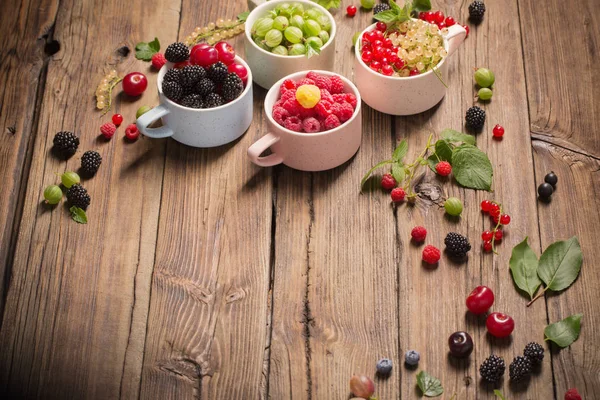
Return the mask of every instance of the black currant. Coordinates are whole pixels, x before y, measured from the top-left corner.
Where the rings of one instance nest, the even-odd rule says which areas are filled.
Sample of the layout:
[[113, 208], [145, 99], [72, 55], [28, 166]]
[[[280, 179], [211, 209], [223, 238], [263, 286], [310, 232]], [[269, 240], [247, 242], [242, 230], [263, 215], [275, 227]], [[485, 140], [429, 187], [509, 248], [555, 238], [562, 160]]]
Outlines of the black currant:
[[550, 184], [546, 182], [539, 185], [538, 189], [538, 193], [541, 199], [549, 199], [552, 194], [554, 190], [551, 184]]
[[546, 183], [547, 183], [553, 186], [554, 187], [557, 183], [558, 179], [556, 174], [552, 171], [546, 175], [544, 179]]

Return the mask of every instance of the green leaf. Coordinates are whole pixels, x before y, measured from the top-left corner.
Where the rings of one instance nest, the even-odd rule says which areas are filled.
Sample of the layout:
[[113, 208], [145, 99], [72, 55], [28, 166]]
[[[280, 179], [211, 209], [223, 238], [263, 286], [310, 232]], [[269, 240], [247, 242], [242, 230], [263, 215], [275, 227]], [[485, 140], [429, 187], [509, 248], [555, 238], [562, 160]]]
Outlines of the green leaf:
[[237, 20], [242, 22], [246, 21], [248, 16], [250, 13], [248, 10], [237, 15]]
[[429, 11], [431, 8], [431, 4], [430, 0], [414, 0], [412, 4], [413, 9], [418, 12], [425, 11]]
[[136, 44], [135, 51], [136, 49], [135, 57], [140, 60], [145, 61], [151, 61], [152, 56], [160, 50], [160, 44], [158, 38], [155, 38], [154, 40], [148, 43], [142, 42]]
[[407, 141], [403, 139], [393, 152], [393, 156], [392, 157], [394, 161], [402, 161], [405, 156], [406, 156], [408, 149], [408, 145]]
[[552, 244], [544, 251], [539, 260], [538, 275], [541, 280], [545, 283], [547, 289], [558, 291], [568, 288], [576, 279], [580, 271], [583, 260], [580, 245], [577, 238], [575, 236], [566, 241], [559, 241]]
[[391, 10], [392, 11], [397, 14], [399, 14], [401, 11], [402, 10], [400, 6], [393, 0], [389, 0], [389, 3]]
[[474, 136], [467, 134], [462, 133], [451, 129], [445, 129], [439, 134], [442, 138], [449, 142], [457, 142], [464, 143], [472, 145], [476, 145], [476, 140]]
[[335, 8], [339, 8], [341, 3], [341, 0], [312, 0], [314, 1], [318, 4], [327, 9]]
[[581, 319], [584, 314], [576, 314], [568, 317], [559, 322], [548, 325], [544, 330], [545, 340], [550, 340], [560, 347], [563, 348], [568, 346], [578, 339], [581, 327]]
[[392, 166], [392, 175], [396, 181], [400, 184], [404, 181], [405, 177], [405, 173], [404, 166], [399, 162], [395, 162]]
[[390, 10], [386, 10], [386, 11], [381, 12], [374, 15], [373, 18], [378, 21], [381, 21], [387, 24], [390, 24], [396, 21], [397, 21], [398, 16], [394, 11]]
[[380, 162], [371, 168], [365, 175], [362, 179], [361, 182], [361, 188], [362, 188], [369, 177], [373, 172], [375, 170], [386, 165], [394, 163], [394, 161], [392, 160], [385, 160]]
[[447, 161], [451, 163], [452, 159], [452, 148], [450, 144], [444, 140], [438, 140], [435, 144], [435, 153], [441, 162], [442, 161]]
[[74, 206], [73, 205], [70, 209], [71, 215], [73, 220], [81, 224], [87, 224], [87, 217], [86, 212], [82, 209], [78, 207]]
[[440, 381], [436, 378], [430, 375], [426, 371], [421, 371], [416, 375], [418, 385], [424, 396], [431, 397], [435, 397], [440, 396], [443, 392], [443, 388]]
[[491, 188], [493, 172], [492, 166], [490, 161], [486, 154], [473, 145], [468, 144], [464, 144], [453, 149], [452, 160], [453, 174], [458, 183], [465, 187], [480, 190], [485, 190], [489, 191]]
[[524, 240], [513, 248], [511, 257], [509, 263], [512, 277], [517, 287], [527, 293], [531, 300], [541, 284], [541, 281], [537, 275], [538, 261], [536, 254], [527, 243], [528, 239], [527, 236]]
[[493, 393], [502, 400], [506, 400], [506, 399], [500, 390], [496, 389], [494, 389]]
[[319, 55], [321, 51], [320, 47], [314, 42], [310, 42], [306, 44], [307, 53], [306, 51], [307, 58], [311, 58], [312, 56]]
[[352, 46], [355, 46], [359, 36], [360, 36], [361, 32], [357, 32], [353, 35], [352, 40]]

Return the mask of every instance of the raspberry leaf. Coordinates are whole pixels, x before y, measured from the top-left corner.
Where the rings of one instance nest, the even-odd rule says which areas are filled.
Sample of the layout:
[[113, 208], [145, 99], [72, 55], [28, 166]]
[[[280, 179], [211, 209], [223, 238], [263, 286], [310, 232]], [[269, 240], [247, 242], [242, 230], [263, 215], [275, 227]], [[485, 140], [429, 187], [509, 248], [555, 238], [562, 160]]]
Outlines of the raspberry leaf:
[[431, 9], [431, 4], [430, 0], [414, 0], [412, 4], [412, 6], [413, 10], [417, 12], [428, 11]]
[[160, 50], [160, 44], [158, 38], [156, 38], [152, 41], [147, 43], [143, 42], [137, 43], [135, 49], [136, 51], [135, 56], [138, 60], [147, 61], [151, 61], [152, 56]]
[[493, 169], [490, 161], [486, 154], [473, 145], [468, 144], [464, 144], [455, 148], [452, 153], [452, 161], [453, 175], [459, 184], [467, 188], [490, 191], [492, 182], [493, 173]]
[[87, 217], [86, 212], [82, 209], [78, 207], [74, 206], [73, 205], [70, 209], [71, 215], [73, 220], [81, 224], [87, 224]]
[[382, 12], [381, 12], [374, 15], [375, 20], [383, 22], [387, 24], [390, 24], [396, 21], [397, 21], [397, 14], [392, 10], [387, 10]]
[[524, 240], [513, 248], [511, 257], [509, 262], [511, 274], [514, 282], [517, 287], [528, 294], [531, 300], [542, 283], [537, 274], [538, 266], [538, 261], [537, 256], [527, 243], [528, 239], [527, 236]]
[[417, 384], [424, 396], [431, 397], [435, 397], [440, 396], [443, 392], [443, 388], [440, 381], [436, 378], [430, 375], [426, 371], [421, 371], [416, 376], [417, 380]]
[[442, 138], [449, 142], [457, 142], [464, 143], [472, 145], [476, 145], [476, 141], [474, 136], [450, 129], [445, 129], [439, 134]]
[[401, 185], [405, 178], [405, 172], [404, 168], [402, 164], [398, 162], [392, 164], [392, 172], [391, 170], [392, 175], [399, 185]]
[[545, 250], [540, 258], [537, 272], [539, 277], [546, 284], [546, 290], [559, 291], [566, 289], [573, 283], [578, 276], [582, 265], [583, 260], [580, 245], [576, 236], [575, 236], [566, 241], [559, 241], [552, 244]]
[[393, 160], [397, 162], [401, 162], [406, 155], [408, 150], [408, 145], [407, 140], [403, 139], [393, 152], [393, 157], [392, 155]]
[[327, 9], [335, 8], [339, 8], [341, 3], [341, 0], [315, 0], [316, 3]]
[[506, 400], [506, 399], [500, 390], [496, 389], [492, 392], [501, 400]]
[[246, 21], [248, 16], [250, 12], [248, 10], [237, 15], [237, 20], [241, 22], [242, 22]]
[[581, 319], [583, 314], [578, 314], [572, 315], [558, 322], [548, 325], [544, 330], [545, 340], [549, 340], [553, 342], [558, 346], [562, 348], [569, 346], [578, 339], [581, 327]]

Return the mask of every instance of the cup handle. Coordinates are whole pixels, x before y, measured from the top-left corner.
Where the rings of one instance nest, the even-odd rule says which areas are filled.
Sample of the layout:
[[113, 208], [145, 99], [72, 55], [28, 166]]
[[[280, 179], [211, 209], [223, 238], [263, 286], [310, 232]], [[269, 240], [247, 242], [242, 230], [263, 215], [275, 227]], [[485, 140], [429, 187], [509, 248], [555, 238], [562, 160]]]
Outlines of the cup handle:
[[460, 45], [465, 40], [467, 33], [465, 29], [457, 23], [448, 28], [448, 34], [446, 38], [448, 42], [448, 56], [454, 53]]
[[157, 120], [166, 115], [170, 113], [170, 110], [161, 104], [156, 107], [145, 113], [137, 119], [136, 124], [139, 130], [145, 135], [149, 137], [158, 139], [172, 136], [175, 133], [172, 129], [165, 125], [157, 128], [149, 128], [149, 126]]
[[247, 153], [251, 161], [257, 165], [263, 167], [268, 167], [273, 166], [279, 164], [283, 162], [283, 158], [279, 155], [275, 153], [269, 155], [264, 157], [259, 157], [262, 153], [274, 144], [280, 140], [280, 137], [275, 135], [272, 133], [268, 133], [257, 141], [249, 147]]

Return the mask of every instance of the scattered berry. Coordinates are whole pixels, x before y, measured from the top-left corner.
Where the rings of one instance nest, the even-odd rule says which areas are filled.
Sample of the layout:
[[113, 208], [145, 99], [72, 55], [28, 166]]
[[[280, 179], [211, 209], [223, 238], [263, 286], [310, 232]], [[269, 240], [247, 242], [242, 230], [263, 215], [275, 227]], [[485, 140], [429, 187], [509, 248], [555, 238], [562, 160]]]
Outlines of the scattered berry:
[[375, 5], [375, 7], [373, 9], [373, 14], [375, 15], [381, 12], [386, 11], [391, 9], [391, 7], [386, 3], [382, 3]]
[[188, 59], [190, 54], [187, 46], [184, 43], [179, 42], [171, 44], [167, 47], [165, 53], [165, 59], [171, 62], [176, 63], [182, 62]]
[[412, 229], [411, 234], [412, 239], [416, 242], [423, 242], [425, 239], [427, 234], [427, 230], [422, 226], [417, 226]]
[[102, 159], [101, 155], [95, 151], [87, 151], [82, 155], [81, 162], [81, 172], [87, 176], [91, 176], [95, 175], [101, 165]]
[[477, 84], [482, 88], [490, 88], [494, 84], [495, 80], [495, 75], [490, 69], [486, 68], [478, 68], [474, 74], [474, 78]]
[[545, 176], [544, 181], [549, 184], [553, 186], [553, 187], [556, 186], [558, 179], [556, 174], [552, 171]]
[[490, 309], [494, 302], [494, 294], [492, 290], [488, 287], [484, 286], [477, 286], [469, 295], [466, 300], [466, 305], [469, 311], [474, 314], [478, 315], [482, 314], [486, 312]]
[[542, 362], [544, 358], [544, 348], [539, 344], [534, 342], [530, 342], [525, 346], [524, 351], [524, 356], [528, 358], [534, 364], [538, 364]]
[[153, 108], [147, 105], [145, 105], [140, 107], [139, 107], [137, 111], [136, 112], [136, 120], [146, 113], [152, 109]]
[[155, 53], [151, 58], [151, 62], [153, 67], [158, 70], [162, 68], [165, 64], [167, 61], [165, 57], [162, 53]]
[[366, 376], [362, 375], [354, 375], [350, 380], [350, 391], [356, 396], [361, 398], [368, 399], [372, 396], [375, 390], [374, 384], [372, 380]]
[[128, 140], [132, 141], [137, 140], [140, 135], [140, 133], [136, 125], [137, 124], [130, 124], [126, 129], [125, 131], [125, 135]]
[[444, 202], [444, 206], [446, 213], [452, 216], [460, 216], [463, 210], [463, 205], [460, 199], [459, 199], [455, 197], [450, 197]]
[[413, 350], [410, 350], [405, 353], [405, 363], [410, 366], [417, 366], [420, 360], [420, 355], [417, 351]]
[[467, 238], [459, 234], [454, 232], [449, 232], [444, 241], [446, 248], [446, 252], [452, 257], [459, 259], [465, 258], [468, 252], [472, 248]]
[[436, 166], [436, 172], [440, 175], [445, 177], [446, 176], [450, 175], [452, 168], [449, 162], [447, 161], [440, 161]]
[[44, 191], [43, 196], [44, 194], [45, 203], [52, 205], [58, 204], [62, 198], [63, 193], [60, 187], [56, 185], [49, 185]]
[[582, 400], [582, 398], [576, 388], [571, 388], [565, 393], [564, 400]]
[[123, 120], [123, 116], [120, 114], [114, 114], [112, 117], [112, 121], [116, 126], [120, 126]]
[[476, 23], [480, 23], [483, 19], [486, 9], [485, 5], [482, 1], [476, 0], [471, 3], [468, 8], [469, 12], [469, 17], [472, 22]]
[[397, 185], [397, 182], [394, 177], [390, 174], [384, 174], [381, 181], [381, 185], [384, 190], [390, 190], [394, 189]]
[[89, 205], [91, 200], [89, 195], [86, 189], [79, 184], [75, 184], [68, 189], [66, 193], [67, 199], [71, 205], [86, 210]]
[[485, 111], [477, 106], [473, 106], [468, 109], [465, 116], [466, 126], [474, 130], [478, 131], [482, 129], [484, 125], [485, 121]]
[[500, 338], [506, 337], [510, 335], [514, 329], [514, 320], [509, 316], [503, 313], [493, 312], [487, 317], [486, 322], [486, 326], [489, 333], [494, 336]]
[[501, 125], [497, 124], [493, 129], [493, 137], [498, 138], [502, 138], [504, 134], [504, 129]]
[[512, 362], [509, 367], [509, 376], [512, 381], [517, 382], [521, 381], [529, 377], [531, 373], [532, 366], [531, 362], [528, 357], [520, 356], [516, 356]]
[[353, 17], [354, 17], [357, 11], [357, 7], [353, 5], [351, 5], [347, 7], [346, 11], [348, 16]]
[[391, 372], [393, 365], [391, 360], [387, 358], [383, 358], [378, 361], [376, 365], [376, 371], [378, 375], [384, 376], [388, 376]]
[[545, 182], [538, 186], [538, 194], [541, 199], [549, 199], [553, 193], [554, 189], [550, 183]]
[[426, 245], [423, 250], [422, 255], [422, 257], [423, 261], [429, 264], [436, 264], [439, 260], [441, 255], [440, 250], [435, 247], [431, 245]]
[[473, 341], [471, 337], [468, 333], [463, 331], [453, 333], [449, 338], [448, 343], [451, 355], [458, 358], [463, 358], [467, 357], [472, 353], [473, 349]]
[[392, 189], [391, 194], [392, 201], [397, 203], [398, 202], [402, 202], [405, 198], [406, 194], [403, 188], [401, 188], [397, 187], [397, 188]]
[[490, 383], [495, 383], [499, 381], [503, 376], [505, 371], [505, 363], [502, 357], [497, 356], [492, 354], [482, 363], [479, 369], [480, 375], [484, 380]]
[[488, 213], [492, 204], [492, 202], [488, 200], [485, 200], [481, 202], [481, 209], [484, 213]]
[[67, 189], [71, 187], [72, 185], [80, 183], [80, 177], [77, 173], [68, 171], [70, 172], [66, 172], [61, 175], [61, 182]]
[[506, 214], [502, 214], [500, 217], [500, 224], [504, 225], [508, 225], [509, 224], [511, 220], [510, 216]]
[[116, 125], [111, 122], [107, 122], [100, 127], [101, 134], [103, 135], [106, 140], [110, 139], [113, 137], [116, 130]]
[[123, 78], [122, 85], [123, 90], [127, 95], [135, 97], [140, 95], [146, 90], [148, 83], [146, 76], [144, 74], [137, 72], [133, 72], [128, 74]]
[[53, 140], [53, 148], [61, 157], [68, 158], [75, 154], [78, 148], [79, 144], [79, 138], [71, 132], [65, 131], [59, 131], [55, 136]]

